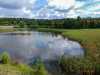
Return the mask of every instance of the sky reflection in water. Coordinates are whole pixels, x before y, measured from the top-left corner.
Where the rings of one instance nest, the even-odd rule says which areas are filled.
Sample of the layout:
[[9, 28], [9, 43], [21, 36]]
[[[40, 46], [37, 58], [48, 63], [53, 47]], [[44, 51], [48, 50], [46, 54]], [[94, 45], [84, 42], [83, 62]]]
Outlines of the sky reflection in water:
[[29, 35], [23, 35], [19, 34], [18, 36], [18, 32], [15, 36], [15, 34], [7, 33], [9, 34], [0, 34], [0, 52], [2, 53], [4, 51], [8, 51], [13, 59], [20, 60], [20, 61], [24, 61], [24, 62], [33, 58], [33, 59], [37, 57], [39, 57], [43, 59], [44, 60], [53, 60], [57, 59], [63, 55], [70, 56], [77, 56], [81, 55], [82, 57], [83, 53], [84, 53], [82, 48], [79, 43], [76, 43], [78, 42], [68, 40], [67, 38], [65, 39], [60, 35], [54, 36], [56, 35], [53, 35], [50, 33], [35, 32], [31, 32], [31, 34]]

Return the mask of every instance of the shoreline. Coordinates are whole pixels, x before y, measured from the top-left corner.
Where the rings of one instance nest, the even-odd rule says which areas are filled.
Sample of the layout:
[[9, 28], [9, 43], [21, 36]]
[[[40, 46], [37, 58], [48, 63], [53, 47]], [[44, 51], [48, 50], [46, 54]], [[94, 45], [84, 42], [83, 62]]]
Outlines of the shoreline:
[[[85, 51], [85, 58], [89, 58], [89, 59], [93, 60], [93, 61], [96, 60], [96, 62], [99, 62], [98, 60], [99, 60], [99, 57], [96, 57], [96, 54], [99, 50], [98, 49], [100, 48], [99, 43], [100, 43], [100, 40], [99, 37], [100, 37], [99, 34], [100, 33], [100, 29], [49, 29], [49, 28], [39, 28], [37, 30], [42, 32], [57, 32], [60, 33], [62, 36], [67, 37], [69, 39], [74, 41], [76, 41], [80, 43], [82, 47], [84, 48], [84, 51]], [[96, 53], [94, 53], [96, 51]], [[96, 60], [98, 58], [98, 60]], [[96, 44], [98, 44], [96, 45]], [[97, 37], [98, 37], [98, 38]], [[94, 44], [95, 43], [95, 44]], [[99, 53], [98, 54], [99, 54]]]

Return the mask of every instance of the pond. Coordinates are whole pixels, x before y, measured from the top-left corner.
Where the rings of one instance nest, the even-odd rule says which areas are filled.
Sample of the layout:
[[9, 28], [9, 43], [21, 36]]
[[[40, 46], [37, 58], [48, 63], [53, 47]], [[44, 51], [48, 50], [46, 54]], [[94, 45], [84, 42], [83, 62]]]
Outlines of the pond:
[[12, 59], [17, 61], [29, 63], [32, 59], [34, 60], [36, 58], [40, 58], [45, 61], [46, 60], [56, 60], [60, 58], [61, 56], [65, 55], [66, 57], [73, 56], [83, 56], [84, 52], [83, 53], [83, 49], [79, 43], [75, 41], [68, 40], [67, 38], [63, 38], [62, 36], [58, 34], [59, 35], [52, 34], [54, 33], [38, 32], [34, 32], [36, 31], [30, 32], [25, 31], [21, 32], [14, 32], [4, 33], [0, 33], [0, 53], [4, 52], [5, 51], [6, 51], [11, 55]]

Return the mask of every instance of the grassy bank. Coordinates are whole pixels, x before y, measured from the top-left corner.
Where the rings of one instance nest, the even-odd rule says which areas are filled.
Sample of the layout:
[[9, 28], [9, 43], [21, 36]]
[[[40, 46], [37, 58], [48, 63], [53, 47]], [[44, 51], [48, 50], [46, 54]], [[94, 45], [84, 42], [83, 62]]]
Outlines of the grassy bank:
[[[97, 73], [100, 72], [100, 29], [77, 29], [79, 30], [75, 29], [76, 30], [72, 29], [69, 30], [65, 29], [45, 29], [41, 28], [43, 29], [38, 29], [39, 31], [50, 32], [60, 32], [64, 37], [68, 37], [68, 38], [79, 42], [83, 47], [85, 52], [85, 56], [83, 58], [79, 59], [75, 58], [71, 59], [67, 59], [65, 58], [61, 60], [61, 64], [63, 68], [66, 72], [74, 72], [72, 71], [79, 72], [80, 70], [81, 69], [84, 73], [84, 70], [89, 72], [93, 72]], [[70, 65], [72, 68], [72, 69], [69, 67]], [[70, 69], [72, 70], [69, 70]]]
[[1, 29], [0, 27], [0, 33], [5, 32], [12, 32], [16, 30], [14, 29]]
[[27, 64], [16, 61], [11, 60], [9, 53], [5, 52], [4, 51], [1, 55], [0, 53], [0, 75], [48, 75], [48, 74], [47, 70], [46, 70], [44, 65], [42, 61], [38, 59], [39, 60], [34, 63], [31, 63], [31, 65], [27, 65]]
[[15, 66], [7, 65], [2, 65], [4, 64], [0, 65], [0, 75], [20, 75], [18, 74], [22, 72], [17, 68]]
[[97, 62], [100, 62], [99, 59], [100, 61], [100, 29], [86, 29], [82, 30], [67, 30], [62, 33], [64, 36], [68, 36], [68, 37], [76, 40], [80, 42], [83, 46], [85, 48], [86, 56]]
[[98, 61], [100, 57], [100, 29], [82, 29], [76, 30], [78, 29], [75, 30], [71, 29], [73, 30], [69, 29], [71, 30], [63, 29], [45, 29], [41, 28], [43, 29], [38, 29], [39, 31], [50, 32], [59, 32], [64, 36], [77, 41], [81, 43], [81, 44], [85, 49], [87, 58], [88, 56], [92, 58], [90, 59], [96, 60], [94, 61]]
[[7, 28], [9, 29], [4, 29], [0, 28], [0, 33], [9, 32], [22, 31], [31, 31], [31, 29], [25, 28], [13, 28], [11, 29]]
[[44, 67], [44, 65], [38, 64], [38, 67], [37, 65], [33, 65], [36, 67], [34, 68], [33, 68], [27, 65], [23, 64], [13, 64], [15, 65], [11, 64], [0, 64], [0, 75], [48, 75], [48, 74], [46, 70]]
[[34, 75], [34, 70], [33, 72], [32, 68], [29, 67], [25, 65], [23, 65], [23, 68], [21, 65], [17, 65], [5, 64], [0, 64], [0, 75]]

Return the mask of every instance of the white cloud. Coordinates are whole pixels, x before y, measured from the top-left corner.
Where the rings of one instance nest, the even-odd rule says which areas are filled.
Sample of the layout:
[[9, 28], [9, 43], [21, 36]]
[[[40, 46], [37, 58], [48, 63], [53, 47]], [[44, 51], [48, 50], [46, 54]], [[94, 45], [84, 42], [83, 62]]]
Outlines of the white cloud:
[[67, 9], [74, 5], [75, 4], [75, 0], [48, 0], [48, 5], [52, 7], [54, 7], [58, 9]]
[[36, 0], [20, 0], [22, 1], [18, 0], [8, 0], [10, 1], [6, 0], [0, 0], [0, 16], [9, 17], [19, 17], [32, 18], [33, 16], [32, 12], [32, 8], [34, 5]]
[[97, 17], [97, 14], [100, 15], [99, 11], [100, 13], [100, 0], [94, 0], [89, 3], [86, 3], [85, 1], [85, 3], [80, 1], [76, 3], [75, 11], [76, 13], [77, 14], [82, 17]]
[[[49, 19], [54, 18], [64, 18], [69, 17], [74, 18], [78, 16], [89, 16], [87, 15], [91, 16], [91, 14], [97, 15], [95, 14], [100, 14], [100, 0], [44, 0], [43, 4], [43, 7], [38, 8], [40, 9], [34, 7], [37, 7], [34, 5], [41, 6], [42, 6], [41, 4], [42, 0], [39, 0], [40, 3], [36, 4], [37, 3], [36, 1], [38, 0], [0, 0], [0, 17], [6, 16], [8, 17], [12, 16], [10, 17], [14, 16], [12, 17], [18, 17], [33, 18], [46, 18], [44, 19], [51, 18]], [[44, 3], [45, 1], [48, 3]]]
[[11, 9], [9, 8], [17, 8], [20, 9], [18, 8], [28, 7], [32, 6], [35, 2], [37, 0], [0, 0], [0, 7]]
[[76, 14], [74, 10], [70, 10], [66, 15], [66, 18], [77, 18], [78, 15]]
[[100, 16], [100, 11], [96, 12], [96, 11], [92, 13], [97, 14], [99, 14]]
[[84, 2], [76, 1], [75, 4], [75, 8], [77, 8], [82, 7], [85, 3]]
[[97, 5], [96, 5], [89, 9], [92, 11], [99, 10], [100, 10], [100, 4], [99, 4]]
[[[75, 0], [48, 0], [48, 4], [47, 5], [46, 4], [44, 8], [42, 8], [40, 10], [36, 12], [36, 15], [35, 18], [43, 18], [46, 19], [46, 18], [52, 19], [52, 18], [64, 18], [64, 17], [69, 17], [69, 16], [74, 17], [76, 16], [75, 14], [74, 11], [70, 11], [70, 8], [75, 5]], [[71, 10], [74, 10], [74, 8], [72, 8]], [[63, 10], [66, 10], [66, 11], [63, 11]], [[49, 9], [48, 7], [50, 7]], [[67, 14], [69, 12], [69, 14]], [[69, 15], [69, 16], [66, 15]], [[56, 10], [55, 9], [56, 9]], [[62, 12], [61, 11], [62, 11]], [[70, 11], [70, 12], [69, 12]], [[70, 15], [71, 14], [71, 15]]]

